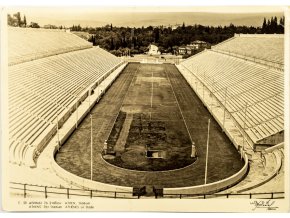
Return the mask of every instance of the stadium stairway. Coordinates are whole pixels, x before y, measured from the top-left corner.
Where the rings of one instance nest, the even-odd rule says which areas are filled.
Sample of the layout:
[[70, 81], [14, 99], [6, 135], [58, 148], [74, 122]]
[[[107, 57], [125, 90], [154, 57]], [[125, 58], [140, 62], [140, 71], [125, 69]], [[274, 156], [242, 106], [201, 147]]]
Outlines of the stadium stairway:
[[284, 155], [284, 151], [283, 149], [279, 149], [281, 153], [282, 161], [281, 168], [277, 175], [270, 180], [266, 183], [260, 186], [250, 190], [243, 192], [244, 193], [262, 193], [266, 191], [269, 192], [284, 192]]
[[279, 148], [273, 149], [272, 147], [270, 151], [265, 150], [262, 152], [255, 152], [252, 158], [247, 176], [239, 183], [233, 187], [221, 193], [247, 193], [260, 192], [268, 192], [273, 191], [271, 192], [283, 191], [283, 179], [277, 179], [276, 177], [280, 177], [284, 174], [283, 171], [284, 154], [283, 156], [284, 148]]

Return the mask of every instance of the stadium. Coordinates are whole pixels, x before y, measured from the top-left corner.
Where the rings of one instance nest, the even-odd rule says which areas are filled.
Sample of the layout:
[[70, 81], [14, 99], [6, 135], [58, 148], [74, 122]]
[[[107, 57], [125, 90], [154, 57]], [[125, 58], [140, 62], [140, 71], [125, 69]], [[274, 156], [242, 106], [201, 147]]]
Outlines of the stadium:
[[9, 165], [9, 191], [11, 196], [30, 199], [39, 198], [89, 199], [102, 198], [190, 198], [194, 199], [215, 198], [284, 198], [284, 34], [238, 34], [227, 40], [186, 59], [175, 62], [168, 60], [156, 61], [151, 58], [142, 61], [117, 57], [66, 30], [60, 30], [8, 27], [8, 77]]

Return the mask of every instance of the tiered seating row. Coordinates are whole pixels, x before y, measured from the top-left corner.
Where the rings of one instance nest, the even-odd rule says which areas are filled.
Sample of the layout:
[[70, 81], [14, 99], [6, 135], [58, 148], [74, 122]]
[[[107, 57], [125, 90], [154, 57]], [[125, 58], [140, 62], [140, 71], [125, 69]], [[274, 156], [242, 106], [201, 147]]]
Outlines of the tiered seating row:
[[77, 100], [79, 95], [85, 90], [108, 72], [121, 63], [120, 59], [98, 47], [96, 48], [91, 48], [48, 57], [15, 65], [9, 67], [8, 82], [9, 94], [9, 131], [11, 159], [19, 163], [22, 159], [23, 151], [27, 146], [37, 147], [36, 141], [43, 131], [50, 125], [56, 125], [56, 117], [71, 110], [73, 102]]
[[283, 93], [281, 93], [274, 97], [266, 99], [265, 101], [259, 102], [257, 104], [247, 107], [247, 111], [245, 111], [245, 108], [233, 114], [236, 120], [240, 121], [240, 123], [244, 123], [245, 117], [246, 115], [246, 123], [245, 127], [248, 131], [252, 132], [252, 134], [256, 141], [257, 141], [278, 132], [282, 131], [284, 128], [284, 124], [283, 115], [284, 117], [283, 109], [284, 111], [283, 102]]
[[214, 47], [214, 49], [228, 52], [245, 56], [250, 57], [256, 58], [273, 62], [283, 64], [284, 62], [284, 38], [279, 35], [274, 35], [266, 37], [262, 35], [249, 36], [245, 37], [236, 35], [232, 40], [229, 40], [224, 43], [221, 43]]
[[284, 90], [283, 86], [284, 76], [282, 72], [271, 69], [258, 64], [209, 50], [188, 59], [181, 64], [194, 73], [205, 85], [208, 89], [212, 91], [219, 101], [226, 105], [227, 110], [231, 113], [238, 123], [243, 127], [245, 118], [245, 107], [247, 107], [246, 123], [245, 130], [251, 133], [251, 139], [255, 142], [266, 137], [274, 134], [283, 130], [284, 122], [282, 118], [284, 113]]
[[8, 27], [8, 48], [9, 46], [8, 55], [8, 60], [10, 65], [23, 62], [32, 60], [56, 54], [92, 47], [91, 43], [84, 40], [74, 34], [59, 30], [38, 29], [34, 28], [22, 28]]
[[[243, 88], [243, 91], [239, 93], [231, 95], [232, 96], [227, 95], [227, 100], [228, 108], [230, 112], [238, 111], [239, 110], [246, 105], [247, 102], [248, 106], [255, 104], [264, 100], [265, 99], [271, 98], [276, 96], [283, 92], [283, 87], [280, 85], [283, 84], [283, 74], [279, 77], [270, 78], [269, 81], [265, 76], [264, 79], [266, 79], [262, 83], [258, 81], [252, 80], [245, 80], [245, 82], [242, 82], [231, 87], [227, 87], [230, 93], [235, 93], [234, 90], [236, 86], [237, 88], [236, 92], [242, 88]], [[217, 96], [220, 101], [224, 101], [225, 97], [225, 91], [221, 91], [215, 94], [217, 95]], [[254, 91], [255, 95], [251, 95]], [[245, 87], [249, 88], [245, 90]]]

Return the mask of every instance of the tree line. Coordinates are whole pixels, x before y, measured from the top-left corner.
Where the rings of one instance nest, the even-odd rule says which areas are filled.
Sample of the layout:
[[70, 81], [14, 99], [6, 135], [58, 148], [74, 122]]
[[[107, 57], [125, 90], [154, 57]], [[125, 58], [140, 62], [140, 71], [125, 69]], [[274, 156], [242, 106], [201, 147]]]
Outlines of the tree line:
[[[207, 26], [196, 24], [190, 25], [192, 24], [186, 25], [184, 23], [176, 28], [173, 28], [169, 26], [158, 26], [154, 27], [152, 26], [135, 28], [129, 27], [116, 27], [111, 24], [106, 25], [102, 27], [82, 27], [79, 25], [74, 25], [69, 29], [72, 31], [86, 32], [90, 34], [89, 41], [105, 49], [118, 56], [129, 53], [128, 50], [132, 54], [139, 54], [145, 52], [150, 44], [154, 44], [159, 47], [159, 51], [162, 53], [174, 53], [179, 46], [187, 45], [196, 40], [204, 41], [214, 45], [234, 36], [235, 33], [248, 34], [269, 34], [278, 33], [276, 34], [284, 33], [284, 24], [285, 20], [284, 16], [278, 19], [276, 16], [269, 19], [264, 18], [262, 25], [260, 27], [248, 26], [237, 26], [233, 24], [225, 26]], [[32, 22], [28, 26], [25, 14], [22, 20], [20, 12], [18, 12], [12, 15], [8, 14], [8, 25], [11, 26], [26, 27], [39, 28], [38, 23]], [[62, 29], [66, 27], [61, 26], [56, 28]]]
[[266, 20], [266, 18], [264, 18], [261, 30], [261, 33], [269, 34], [280, 33], [284, 33], [284, 26], [285, 20], [284, 16], [280, 18], [279, 22], [278, 24], [278, 19], [275, 15], [275, 17], [271, 17], [271, 19]]
[[185, 23], [175, 29], [171, 27], [160, 26], [156, 27], [151, 26], [138, 28], [124, 27], [115, 27], [111, 24], [103, 27], [91, 28], [78, 28], [82, 31], [89, 32], [91, 36], [90, 40], [94, 45], [98, 45], [103, 48], [118, 56], [124, 54], [129, 49], [131, 54], [139, 54], [145, 52], [150, 44], [154, 44], [158, 46], [161, 53], [174, 53], [177, 47], [187, 45], [196, 40], [204, 41], [214, 45], [234, 36], [235, 33], [239, 34], [271, 34], [275, 33], [279, 34], [284, 33], [284, 17], [280, 18], [279, 23], [277, 17], [272, 17], [267, 22], [266, 17], [261, 27], [245, 26], [237, 26], [233, 24], [226, 26], [216, 26], [218, 27], [200, 25], [196, 24], [192, 25], [185, 25]]
[[41, 27], [37, 24], [39, 23], [32, 22], [28, 25], [27, 23], [26, 16], [24, 15], [22, 20], [20, 12], [18, 12], [12, 15], [8, 14], [7, 15], [7, 22], [9, 26], [20, 27], [28, 27], [35, 28], [39, 28]]

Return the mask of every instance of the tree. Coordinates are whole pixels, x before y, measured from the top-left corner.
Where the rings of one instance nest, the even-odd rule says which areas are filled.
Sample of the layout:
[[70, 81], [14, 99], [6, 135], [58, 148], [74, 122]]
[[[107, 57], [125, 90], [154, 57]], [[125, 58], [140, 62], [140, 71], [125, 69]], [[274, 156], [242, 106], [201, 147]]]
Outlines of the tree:
[[7, 16], [7, 21], [9, 26], [17, 26], [16, 22], [16, 18], [15, 20], [9, 13]]
[[159, 37], [160, 37], [159, 33], [159, 29], [157, 28], [155, 29], [154, 30], [154, 42], [157, 43], [159, 42]]
[[115, 46], [114, 48], [114, 42], [113, 37], [111, 37], [110, 42], [110, 50], [114, 50]]
[[284, 26], [284, 16], [280, 18], [279, 25]]
[[272, 33], [272, 22], [273, 24], [272, 19], [273, 18], [267, 20], [267, 24], [266, 33], [269, 33], [267, 34]]
[[26, 28], [27, 23], [25, 14], [24, 16], [23, 23]]
[[74, 25], [71, 29], [77, 31], [81, 30], [89, 33], [91, 36], [89, 40], [95, 45], [99, 45], [101, 47], [117, 54], [123, 54], [128, 53], [129, 49], [131, 49], [131, 53], [144, 53], [150, 44], [154, 43], [159, 47], [162, 52], [172, 52], [180, 46], [189, 44], [195, 40], [199, 40], [207, 42], [214, 45], [234, 36], [234, 33], [248, 34], [271, 33], [283, 33], [283, 28], [280, 24], [284, 22], [283, 18], [273, 17], [269, 19], [265, 17], [260, 27], [246, 26], [236, 26], [232, 23], [226, 26], [206, 26], [195, 24], [186, 26], [184, 21], [181, 26], [173, 30], [169, 27], [155, 27], [151, 26], [145, 27], [135, 28], [132, 34], [132, 28], [128, 27], [115, 27], [111, 24], [108, 24], [102, 27], [90, 28], [92, 27], [82, 28], [78, 25]]
[[262, 33], [266, 33], [267, 25], [265, 16], [264, 19], [262, 26]]
[[16, 19], [16, 23], [18, 27], [19, 26], [20, 28], [21, 24], [21, 17], [20, 12], [17, 12], [17, 13], [13, 15]]
[[82, 28], [79, 23], [77, 26], [73, 25], [70, 29], [72, 30], [70, 31], [82, 31]]
[[165, 53], [165, 51], [164, 47], [160, 46], [159, 45], [158, 50], [161, 54], [164, 53]]
[[278, 27], [278, 23], [276, 15], [273, 19], [273, 33], [277, 33]]
[[31, 28], [39, 28], [41, 27], [37, 24], [39, 23], [31, 22], [30, 25]]
[[88, 41], [93, 43], [93, 46], [97, 45], [96, 44], [96, 36], [95, 35], [91, 35], [88, 40]]

